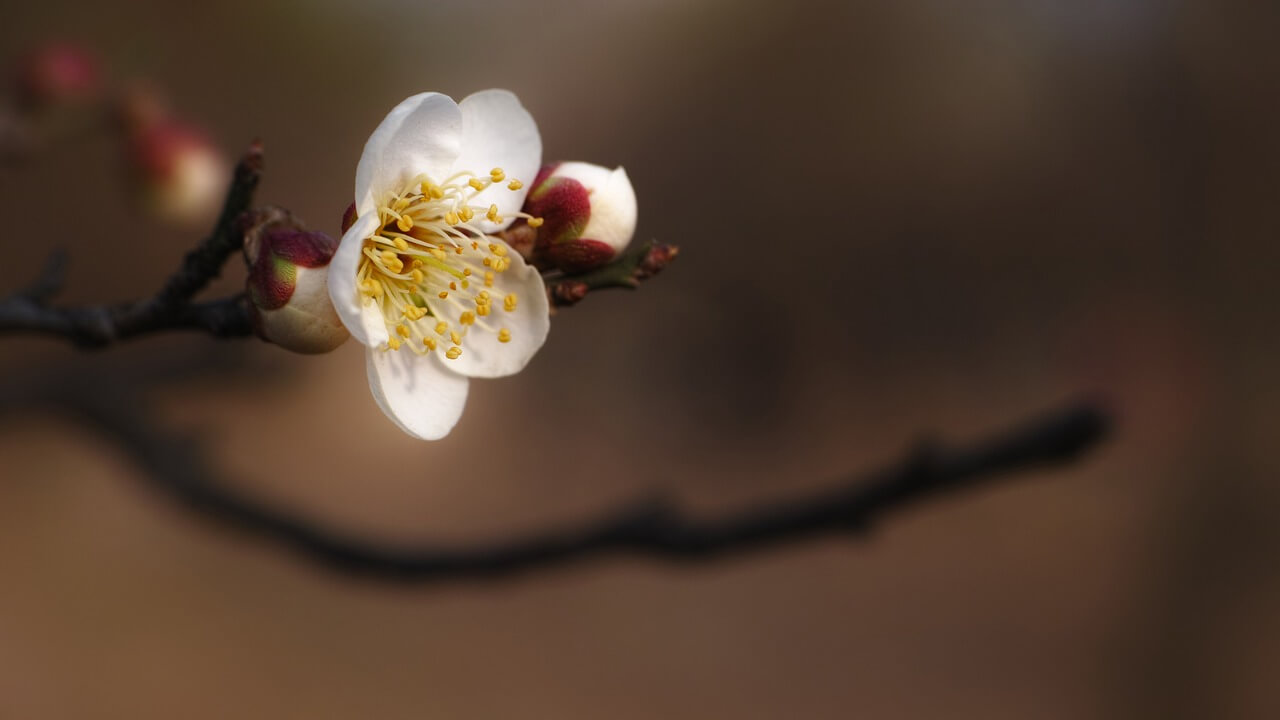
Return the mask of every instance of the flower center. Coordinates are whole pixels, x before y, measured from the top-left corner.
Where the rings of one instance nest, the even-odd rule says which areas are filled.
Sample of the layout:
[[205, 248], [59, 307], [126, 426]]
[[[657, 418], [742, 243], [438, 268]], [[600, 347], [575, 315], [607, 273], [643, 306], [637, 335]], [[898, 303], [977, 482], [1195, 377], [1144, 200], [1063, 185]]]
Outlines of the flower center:
[[[388, 330], [387, 348], [395, 351], [407, 346], [419, 355], [438, 350], [450, 361], [462, 356], [464, 338], [472, 331], [495, 333], [499, 342], [510, 342], [512, 331], [503, 325], [502, 314], [514, 312], [520, 300], [514, 292], [503, 293], [501, 275], [511, 266], [510, 249], [502, 240], [484, 233], [473, 220], [480, 216], [495, 224], [503, 221], [495, 204], [484, 207], [471, 204], [476, 194], [505, 180], [508, 191], [521, 190], [521, 180], [507, 180], [501, 168], [494, 168], [486, 178], [460, 172], [438, 183], [424, 174], [410, 180], [396, 193], [382, 200], [379, 209], [379, 229], [365, 240], [356, 283], [364, 297], [378, 305]], [[543, 221], [518, 213], [536, 227]]]

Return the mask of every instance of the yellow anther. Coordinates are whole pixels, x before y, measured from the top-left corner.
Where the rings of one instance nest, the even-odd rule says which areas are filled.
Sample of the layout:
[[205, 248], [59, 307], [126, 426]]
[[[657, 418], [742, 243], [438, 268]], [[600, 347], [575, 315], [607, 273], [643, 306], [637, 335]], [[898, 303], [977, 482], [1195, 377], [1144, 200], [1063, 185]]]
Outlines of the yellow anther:
[[451, 211], [445, 214], [445, 220], [447, 224], [451, 225], [455, 225], [459, 223], [459, 216], [454, 212]]
[[420, 284], [425, 281], [425, 275], [420, 269], [414, 268], [411, 272], [411, 276], [414, 282]]
[[450, 281], [449, 285], [449, 289], [455, 291], [457, 290], [457, 286], [455, 281]]
[[505, 328], [501, 328], [498, 334], [498, 338], [499, 342], [505, 343], [509, 342], [511, 338], [511, 334], [509, 330]]
[[393, 243], [398, 250], [403, 251], [407, 251], [409, 246], [407, 242], [402, 238], [396, 236], [393, 240]]
[[389, 337], [387, 341], [388, 348], [391, 350], [399, 350], [401, 346], [401, 343], [399, 339], [394, 337]]
[[441, 299], [447, 299], [448, 297], [448, 291], [440, 291], [437, 296]]
[[472, 274], [472, 270], [469, 268], [465, 268], [464, 267], [463, 272], [464, 277], [468, 277]]
[[518, 304], [518, 298], [516, 294], [512, 293], [505, 296], [503, 302], [504, 311], [505, 310], [509, 312], [515, 310]]
[[444, 250], [437, 248], [431, 248], [429, 252], [434, 257], [438, 260], [444, 260], [447, 256]]
[[477, 294], [476, 299], [476, 304], [489, 304], [491, 297], [489, 291], [483, 290]]
[[489, 174], [491, 179], [495, 183], [500, 182], [505, 179], [505, 175], [504, 171], [500, 168], [496, 167], [491, 170]]
[[544, 218], [538, 217], [534, 217], [527, 220], [528, 227], [537, 228], [544, 224]]
[[475, 241], [474, 240], [471, 244], [472, 251], [473, 250], [479, 250], [479, 243]]
[[459, 216], [463, 222], [468, 222], [473, 219], [474, 215], [474, 211], [468, 206], [464, 206], [459, 212]]
[[495, 243], [489, 243], [489, 250], [494, 254], [501, 257], [507, 255], [507, 250], [505, 246]]
[[496, 204], [491, 204], [485, 217], [491, 222], [496, 223], [500, 223], [502, 219], [498, 212], [498, 208]]
[[509, 268], [511, 263], [510, 258], [502, 257], [498, 257], [494, 259], [492, 266], [496, 272], [503, 272]]
[[396, 226], [403, 232], [408, 232], [414, 227], [414, 223], [411, 217], [407, 215], [401, 215], [396, 222]]
[[423, 342], [424, 346], [433, 351], [437, 349], [437, 344], [434, 338], [427, 336], [423, 338]]
[[465, 280], [463, 280], [460, 286], [464, 289], [469, 289], [470, 285], [469, 281]]
[[396, 331], [401, 337], [408, 338], [410, 334], [410, 331], [408, 327], [402, 324], [396, 327]]
[[448, 330], [448, 324], [443, 321], [439, 321], [434, 329], [435, 333], [443, 337]]
[[408, 208], [411, 202], [408, 198], [401, 198], [393, 202], [392, 209], [398, 213]]
[[394, 251], [390, 250], [384, 250], [378, 255], [384, 263], [389, 263], [397, 259], [397, 255]]
[[475, 314], [469, 311], [467, 311], [462, 313], [459, 320], [461, 324], [465, 325], [469, 325], [474, 323], [476, 318]]
[[486, 304], [477, 305], [476, 314], [481, 317], [489, 316], [490, 312], [490, 306]]
[[366, 294], [371, 297], [380, 298], [383, 294], [383, 288], [381, 282], [376, 279], [371, 278], [366, 280], [363, 287]]
[[440, 187], [429, 181], [423, 181], [420, 186], [421, 194], [425, 197], [430, 197], [435, 199], [439, 199], [443, 197], [443, 191]]
[[410, 265], [411, 268], [418, 269], [424, 267], [424, 262], [419, 258], [412, 258]]
[[509, 190], [514, 191], [520, 190], [523, 186], [523, 183], [519, 179], [514, 179], [509, 182], [507, 186]]
[[468, 183], [472, 188], [478, 191], [482, 191], [488, 186], [484, 181], [477, 178], [472, 178]]
[[454, 250], [455, 254], [459, 255], [463, 254], [463, 249], [460, 247], [455, 247]]
[[494, 273], [490, 271], [486, 271], [484, 278], [484, 283], [486, 287], [492, 287], [494, 283]]
[[462, 352], [461, 348], [454, 346], [456, 347], [450, 347], [446, 352], [446, 357], [451, 360], [456, 359], [460, 356]]
[[493, 263], [492, 259], [488, 257], [485, 257], [482, 262], [483, 262], [483, 265], [487, 267], [491, 267]]
[[456, 331], [450, 331], [450, 338], [454, 345], [460, 345], [462, 341], [461, 335]]

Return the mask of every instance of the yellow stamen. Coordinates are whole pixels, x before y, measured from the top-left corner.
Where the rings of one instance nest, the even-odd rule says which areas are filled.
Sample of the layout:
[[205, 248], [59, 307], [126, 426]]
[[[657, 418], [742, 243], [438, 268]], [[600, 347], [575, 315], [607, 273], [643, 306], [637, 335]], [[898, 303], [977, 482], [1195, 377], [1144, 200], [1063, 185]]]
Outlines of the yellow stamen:
[[509, 330], [505, 328], [501, 328], [498, 334], [498, 338], [499, 342], [504, 343], [509, 342], [511, 338], [511, 334]]
[[452, 360], [458, 358], [461, 354], [461, 348], [454, 346], [456, 347], [450, 347], [446, 352], [446, 357]]
[[513, 179], [507, 186], [509, 190], [513, 191], [517, 191], [523, 187], [523, 183], [517, 179]]
[[461, 315], [459, 320], [461, 324], [466, 325], [470, 325], [474, 323], [476, 318], [475, 314], [469, 311], [464, 311]]
[[544, 218], [539, 217], [530, 218], [527, 222], [528, 226], [533, 228], [537, 228], [543, 225], [545, 221]]
[[514, 292], [505, 296], [503, 302], [504, 310], [510, 312], [516, 309], [518, 302], [518, 297]]

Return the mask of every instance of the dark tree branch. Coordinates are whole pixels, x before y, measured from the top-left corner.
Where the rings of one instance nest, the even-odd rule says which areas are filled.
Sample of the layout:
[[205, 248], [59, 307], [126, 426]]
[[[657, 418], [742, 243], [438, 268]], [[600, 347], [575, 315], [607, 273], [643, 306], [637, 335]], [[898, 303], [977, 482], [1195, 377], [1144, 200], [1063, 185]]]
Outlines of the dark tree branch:
[[1107, 434], [1109, 417], [1095, 405], [1080, 403], [1023, 423], [974, 445], [949, 449], [926, 443], [900, 462], [812, 495], [770, 503], [709, 520], [690, 517], [667, 500], [657, 498], [613, 511], [577, 527], [557, 528], [519, 538], [469, 546], [400, 547], [380, 544], [322, 526], [286, 510], [259, 501], [221, 483], [198, 443], [164, 428], [146, 415], [134, 392], [112, 397], [61, 386], [53, 400], [115, 441], [139, 467], [149, 484], [195, 511], [293, 550], [337, 570], [395, 580], [421, 583], [471, 577], [488, 577], [540, 569], [603, 553], [622, 552], [680, 561], [706, 560], [832, 533], [862, 533], [887, 514], [953, 491], [968, 490], [1011, 472], [1066, 464], [1097, 445]]
[[240, 223], [241, 215], [250, 208], [262, 170], [262, 149], [255, 143], [238, 164], [219, 217], [211, 234], [185, 257], [181, 265], [154, 296], [139, 301], [119, 304], [60, 307], [51, 304], [51, 300], [64, 283], [65, 259], [56, 255], [32, 288], [0, 300], [0, 333], [31, 333], [62, 337], [81, 347], [96, 348], [141, 335], [170, 330], [198, 330], [220, 337], [241, 337], [252, 333], [247, 304], [242, 294], [208, 302], [193, 302], [192, 298], [218, 276], [224, 263], [241, 248], [243, 233]]

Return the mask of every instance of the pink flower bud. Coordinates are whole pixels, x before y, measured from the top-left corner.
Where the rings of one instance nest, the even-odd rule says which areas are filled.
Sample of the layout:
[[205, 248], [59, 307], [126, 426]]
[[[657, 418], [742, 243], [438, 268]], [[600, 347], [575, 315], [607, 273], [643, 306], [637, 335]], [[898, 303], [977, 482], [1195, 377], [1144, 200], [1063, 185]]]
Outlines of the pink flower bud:
[[160, 218], [176, 223], [191, 225], [207, 222], [215, 215], [221, 205], [230, 175], [230, 164], [198, 128], [170, 119], [163, 119], [142, 124], [131, 133], [130, 159], [145, 205]]
[[349, 334], [332, 306], [327, 287], [328, 265], [337, 247], [337, 242], [323, 233], [279, 226], [248, 233], [244, 251], [250, 266], [246, 289], [255, 312], [255, 328], [261, 337], [286, 349], [300, 353], [325, 353], [336, 348], [348, 339]]
[[610, 169], [596, 165], [578, 162], [565, 162], [544, 167], [535, 180], [526, 199], [523, 210], [535, 219], [526, 225], [514, 227], [512, 232], [529, 234], [523, 227], [536, 229], [533, 250], [535, 262], [571, 273], [583, 272], [603, 265], [611, 261], [628, 246], [634, 234], [637, 218], [637, 205], [634, 190], [624, 168]]
[[101, 69], [98, 60], [80, 46], [66, 42], [51, 42], [37, 48], [19, 61], [17, 74], [15, 78], [15, 89], [20, 102], [31, 108], [42, 108], [55, 105], [79, 103], [94, 99], [100, 94], [102, 87]]

